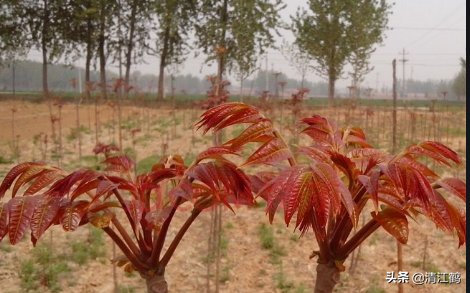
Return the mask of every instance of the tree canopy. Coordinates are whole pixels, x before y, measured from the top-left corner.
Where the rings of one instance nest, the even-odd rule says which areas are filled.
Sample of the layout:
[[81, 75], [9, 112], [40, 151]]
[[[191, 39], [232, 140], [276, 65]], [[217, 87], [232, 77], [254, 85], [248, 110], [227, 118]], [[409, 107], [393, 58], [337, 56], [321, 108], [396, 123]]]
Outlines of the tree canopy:
[[347, 62], [353, 62], [359, 67], [357, 72], [361, 72], [368, 67], [364, 61], [369, 58], [374, 49], [374, 45], [382, 43], [383, 39], [383, 34], [387, 28], [388, 17], [391, 12], [391, 6], [384, 0], [308, 0], [308, 10], [302, 8], [297, 11], [296, 15], [292, 17], [292, 30], [296, 38], [295, 42], [301, 50], [306, 52], [316, 62], [315, 71], [329, 80], [329, 98], [331, 107], [334, 101], [334, 88], [336, 80], [342, 77], [344, 67]]

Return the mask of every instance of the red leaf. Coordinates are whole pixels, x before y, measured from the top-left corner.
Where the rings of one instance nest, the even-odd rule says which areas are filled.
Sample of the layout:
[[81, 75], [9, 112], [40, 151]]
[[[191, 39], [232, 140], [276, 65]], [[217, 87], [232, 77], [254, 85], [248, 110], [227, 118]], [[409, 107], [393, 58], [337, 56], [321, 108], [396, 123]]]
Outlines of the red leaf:
[[8, 190], [15, 180], [21, 174], [28, 168], [35, 163], [23, 163], [16, 166], [10, 170], [3, 180], [1, 185], [0, 186], [0, 200], [4, 196], [7, 190]]
[[60, 221], [65, 231], [75, 231], [78, 227], [83, 217], [88, 211], [89, 201], [83, 201], [71, 202], [65, 202], [61, 207], [62, 213]]
[[347, 157], [337, 152], [332, 152], [331, 155], [331, 159], [336, 167], [345, 174], [348, 178], [349, 182], [354, 182], [359, 172], [356, 167], [356, 164], [353, 162]]
[[378, 172], [373, 172], [371, 176], [370, 177], [362, 175], [358, 176], [358, 179], [367, 190], [367, 192], [371, 197], [373, 204], [374, 204], [375, 212], [378, 213], [379, 209], [378, 203], [379, 189], [379, 181], [380, 173]]
[[361, 138], [351, 135], [347, 137], [347, 146], [349, 147], [350, 145], [357, 146], [363, 148], [372, 148], [372, 145], [371, 145], [367, 142]]
[[179, 197], [187, 201], [191, 202], [193, 199], [193, 190], [191, 184], [191, 182], [187, 179], [183, 179], [175, 188], [171, 190], [169, 194], [170, 198]]
[[460, 158], [459, 158], [458, 154], [449, 148], [442, 144], [437, 142], [424, 142], [417, 145], [413, 145], [409, 147], [405, 150], [404, 155], [411, 154], [411, 155], [428, 157], [444, 165], [451, 166], [449, 162], [450, 160], [457, 164], [461, 164]]
[[440, 155], [448, 160], [452, 161], [458, 165], [462, 163], [458, 154], [454, 151], [442, 143], [430, 141], [426, 141], [419, 144], [420, 147], [427, 150], [440, 154]]
[[331, 146], [334, 144], [334, 140], [329, 132], [323, 129], [321, 129], [314, 127], [309, 127], [305, 129], [304, 129], [301, 133], [307, 134], [313, 141], [320, 145], [327, 146]]
[[254, 124], [249, 127], [236, 138], [230, 142], [232, 150], [237, 150], [246, 144], [252, 142], [258, 138], [267, 135], [272, 135], [273, 131], [273, 126], [271, 121], [267, 119], [258, 122]]
[[259, 112], [259, 110], [254, 107], [250, 106], [248, 108], [242, 109], [238, 111], [229, 118], [231, 119], [227, 119], [219, 124], [215, 129], [215, 131], [218, 131], [224, 128], [229, 126], [234, 125], [245, 123], [254, 123], [260, 120], [265, 119]]
[[94, 197], [93, 200], [94, 201], [98, 199], [103, 196], [105, 196], [106, 199], [112, 191], [116, 189], [117, 189], [117, 184], [115, 184], [108, 180], [101, 180], [96, 189], [96, 192]]
[[0, 203], [0, 243], [8, 231], [8, 208], [7, 203]]
[[78, 197], [83, 194], [91, 191], [92, 190], [97, 188], [101, 181], [102, 180], [95, 178], [97, 179], [90, 180], [92, 181], [84, 182], [82, 181], [78, 187], [74, 190], [70, 197], [71, 201], [73, 201]]
[[294, 166], [288, 168], [268, 183], [259, 191], [259, 195], [264, 198], [267, 198], [267, 214], [269, 215], [269, 219], [272, 224], [274, 216], [277, 209], [284, 196], [286, 195], [283, 191], [288, 183], [289, 181], [292, 170], [296, 168], [302, 168], [299, 166]]
[[60, 207], [60, 198], [40, 197], [37, 205], [33, 212], [30, 224], [31, 230], [32, 235], [37, 241], [52, 223], [58, 212]]
[[10, 243], [13, 245], [19, 242], [26, 230], [29, 226], [31, 218], [38, 200], [37, 197], [18, 197], [10, 200], [8, 204], [9, 214], [9, 233]]
[[147, 226], [151, 229], [153, 229], [159, 232], [163, 224], [169, 216], [172, 209], [171, 207], [165, 207], [163, 210], [159, 211], [153, 211], [146, 214], [145, 219], [149, 225]]
[[433, 196], [430, 202], [430, 208], [422, 212], [435, 223], [437, 227], [441, 228], [443, 230], [449, 232], [453, 231], [454, 227], [451, 215], [449, 213], [449, 205], [442, 195], [436, 191], [434, 191]]
[[267, 201], [267, 196], [266, 198], [261, 196], [260, 192], [265, 185], [274, 178], [275, 178], [276, 174], [271, 172], [260, 172], [254, 175], [248, 175], [249, 180], [251, 184], [252, 191], [259, 196], [260, 196], [265, 200]]
[[58, 179], [59, 178], [65, 175], [66, 174], [62, 174], [56, 170], [43, 170], [41, 173], [25, 192], [24, 195], [27, 196], [33, 195], [40, 191], [42, 189], [48, 186]]
[[211, 158], [212, 159], [218, 159], [222, 158], [222, 155], [239, 155], [233, 151], [228, 147], [220, 146], [216, 146], [208, 149], [202, 152], [198, 155], [196, 159], [196, 163], [198, 163], [203, 160]]
[[376, 166], [381, 163], [385, 160], [386, 155], [385, 151], [368, 148], [366, 149], [354, 149], [350, 151], [347, 155], [356, 165], [356, 167], [360, 170], [362, 174], [366, 174], [372, 170]]
[[128, 211], [133, 221], [132, 225], [134, 230], [137, 227], [141, 220], [144, 212], [145, 206], [143, 202], [135, 200], [130, 200], [132, 201], [126, 201], [125, 205], [127, 205], [125, 207]]
[[280, 139], [274, 138], [264, 144], [243, 163], [240, 167], [258, 164], [271, 164], [279, 162], [288, 159], [292, 157], [292, 155], [290, 151], [284, 143]]
[[401, 157], [396, 161], [399, 163], [404, 164], [402, 165], [407, 165], [417, 170], [425, 176], [428, 177], [435, 179], [439, 178], [439, 176], [431, 170], [425, 165], [419, 162], [413, 158], [409, 155], [406, 155]]
[[40, 175], [41, 171], [48, 167], [42, 164], [35, 163], [31, 163], [31, 165], [26, 169], [21, 174], [16, 181], [14, 186], [12, 190], [12, 197], [15, 197], [16, 194], [19, 189], [20, 188], [27, 183], [29, 183], [31, 180]]
[[82, 170], [84, 169], [73, 172], [62, 179], [55, 182], [49, 189], [45, 194], [49, 196], [56, 197], [63, 197], [69, 193], [74, 185], [80, 183], [80, 181], [86, 182], [96, 177], [97, 173], [91, 170]]
[[105, 169], [105, 171], [121, 173], [131, 173], [135, 167], [135, 163], [128, 157], [124, 155], [120, 156], [117, 156], [109, 158], [102, 162], [102, 163], [110, 165]]
[[95, 201], [97, 202], [90, 203], [89, 209], [88, 207], [89, 212], [95, 213], [101, 211], [105, 209], [112, 208], [121, 208], [121, 206], [118, 202], [112, 201], [108, 201], [104, 202], [100, 201]]
[[354, 203], [351, 193], [337, 175], [336, 172], [329, 164], [320, 163], [315, 165], [311, 165], [312, 169], [316, 173], [315, 179], [315, 183], [320, 193], [325, 192], [329, 198], [331, 202], [332, 206], [332, 211], [334, 215], [338, 214], [340, 210], [340, 203], [341, 201], [354, 223], [358, 222]]
[[449, 203], [448, 209], [449, 207], [449, 213], [451, 217], [456, 231], [459, 238], [459, 247], [460, 247], [466, 244], [466, 214], [464, 210], [458, 211], [455, 207], [450, 204]]
[[456, 196], [461, 199], [466, 203], [466, 183], [459, 179], [455, 178], [447, 178], [437, 183], [448, 192], [453, 195]]
[[[292, 217], [296, 211], [300, 203], [305, 204], [306, 206], [310, 205], [311, 194], [313, 187], [312, 174], [308, 167], [304, 166], [295, 166], [285, 171], [289, 173], [286, 181], [284, 187], [280, 190], [279, 195], [281, 197], [284, 204], [284, 210], [285, 222], [288, 226]], [[305, 213], [305, 211], [301, 211], [303, 212], [302, 218]]]
[[401, 212], [392, 208], [386, 208], [377, 214], [372, 211], [371, 215], [388, 233], [397, 239], [400, 243], [406, 244], [408, 240], [409, 230], [408, 221], [405, 215]]
[[128, 180], [124, 179], [120, 177], [114, 176], [106, 176], [107, 179], [118, 185], [117, 189], [118, 188], [120, 190], [124, 190], [129, 191], [136, 199], [139, 196], [137, 188], [134, 183]]
[[196, 125], [198, 129], [204, 127], [203, 134], [207, 133], [211, 128], [217, 131], [222, 129], [231, 125], [243, 123], [252, 123], [262, 118], [257, 109], [251, 106], [241, 103], [226, 103], [221, 105], [214, 107], [210, 109], [201, 115], [201, 119]]
[[117, 216], [113, 213], [108, 211], [103, 214], [93, 213], [89, 213], [86, 218], [88, 219], [89, 223], [98, 228], [101, 229], [108, 227], [109, 227], [110, 222]]
[[317, 163], [327, 163], [332, 165], [333, 163], [331, 160], [330, 156], [327, 152], [327, 151], [319, 147], [306, 147], [303, 146], [299, 147], [299, 152], [305, 154]]

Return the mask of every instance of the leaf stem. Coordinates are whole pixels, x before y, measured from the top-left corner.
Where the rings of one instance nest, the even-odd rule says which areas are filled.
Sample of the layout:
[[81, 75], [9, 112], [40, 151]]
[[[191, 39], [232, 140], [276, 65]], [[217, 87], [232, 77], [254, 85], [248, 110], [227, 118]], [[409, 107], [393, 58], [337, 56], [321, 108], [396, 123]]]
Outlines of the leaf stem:
[[194, 221], [198, 216], [201, 212], [201, 210], [197, 209], [193, 209], [192, 213], [191, 214], [183, 225], [180, 229], [168, 248], [163, 257], [159, 265], [159, 270], [164, 270], [174, 253], [174, 252], [185, 234]]
[[166, 237], [168, 232], [169, 226], [176, 211], [176, 210], [181, 203], [182, 202], [182, 198], [178, 197], [173, 205], [168, 217], [163, 224], [158, 234], [155, 234], [154, 239], [154, 245], [153, 250], [148, 262], [151, 266], [155, 266], [159, 260], [160, 258], [161, 252], [163, 248]]
[[141, 254], [141, 251], [132, 240], [127, 232], [121, 224], [119, 220], [115, 217], [112, 220], [112, 222], [120, 234], [123, 238], [125, 242], [136, 256]]
[[339, 259], [346, 259], [352, 251], [353, 251], [364, 241], [373, 233], [380, 227], [380, 225], [375, 219], [371, 219], [368, 223], [361, 228], [350, 240], [346, 242], [344, 246], [339, 249], [338, 254]]
[[122, 240], [114, 231], [113, 229], [108, 226], [109, 227], [104, 227], [103, 229], [108, 235], [116, 244], [124, 254], [126, 257], [138, 271], [146, 271], [150, 269], [147, 265], [140, 260], [134, 253], [130, 251], [128, 247]]

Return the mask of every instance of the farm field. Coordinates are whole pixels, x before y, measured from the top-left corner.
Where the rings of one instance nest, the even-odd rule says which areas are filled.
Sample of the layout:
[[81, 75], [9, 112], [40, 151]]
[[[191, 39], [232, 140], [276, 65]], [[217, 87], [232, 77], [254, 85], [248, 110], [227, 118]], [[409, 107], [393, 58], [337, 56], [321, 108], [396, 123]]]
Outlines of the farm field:
[[[273, 226], [268, 224], [264, 205], [256, 208], [239, 208], [235, 215], [229, 211], [223, 212], [223, 223], [220, 292], [261, 293], [281, 292], [300, 293], [313, 291], [316, 261], [308, 258], [312, 251], [318, 249], [312, 232], [302, 238], [290, 227], [286, 228], [281, 215], [276, 216]], [[116, 105], [110, 102], [97, 105], [84, 105], [80, 107], [80, 129], [76, 127], [76, 109], [72, 103], [53, 107], [54, 116], [62, 118], [51, 126], [48, 104], [38, 102], [3, 100], [0, 104], [0, 181], [17, 162], [32, 161], [45, 161], [69, 171], [83, 167], [100, 168], [99, 163], [104, 157], [94, 155], [93, 150], [97, 142], [119, 145]], [[109, 293], [114, 291], [111, 241], [100, 231], [87, 227], [79, 228], [74, 238], [56, 227], [44, 235], [37, 248], [33, 248], [27, 236], [19, 245], [11, 246], [4, 240], [0, 245], [0, 277], [2, 293], [43, 292]], [[137, 161], [137, 173], [149, 170], [162, 155], [180, 154], [189, 165], [199, 153], [213, 143], [210, 134], [204, 136], [193, 128], [202, 110], [187, 103], [166, 103], [162, 105], [149, 101], [126, 103], [122, 105], [122, 151]], [[341, 125], [346, 124], [361, 126], [374, 146], [388, 150], [391, 146], [391, 102], [373, 103], [362, 101], [358, 106], [347, 100], [332, 110], [309, 101], [307, 106], [274, 103], [267, 104], [252, 100], [266, 115], [274, 120], [281, 133], [291, 145], [304, 144], [309, 140], [293, 135], [294, 130], [302, 129], [292, 121], [318, 113]], [[404, 247], [405, 266], [410, 276], [417, 272], [461, 273], [461, 284], [447, 284], [405, 285], [406, 292], [466, 292], [466, 247], [456, 250], [458, 243], [456, 238], [436, 229], [433, 223], [420, 217], [417, 223], [411, 222], [409, 245]], [[464, 164], [453, 174], [466, 181], [466, 108], [439, 102], [414, 104], [410, 102], [399, 108], [398, 142], [400, 150], [414, 142], [425, 140], [437, 140], [457, 151], [463, 158]], [[353, 272], [347, 270], [335, 292], [356, 293], [396, 292], [396, 285], [386, 283], [387, 272], [396, 271], [396, 240], [381, 229], [362, 245], [357, 266]], [[165, 273], [172, 293], [185, 292], [204, 292], [207, 285], [206, 270], [208, 261], [205, 257], [208, 243], [205, 232], [210, 223], [210, 213], [203, 213], [187, 233]], [[119, 293], [145, 292], [145, 284], [136, 273], [128, 274], [118, 267], [116, 280]], [[181, 227], [186, 216], [181, 212], [176, 214], [172, 227]], [[230, 132], [241, 133], [242, 129], [235, 127], [224, 132], [224, 140], [232, 137]], [[81, 159], [79, 153], [78, 131], [81, 135]], [[436, 166], [441, 174], [447, 172], [445, 168]], [[170, 239], [176, 235], [170, 228]]]

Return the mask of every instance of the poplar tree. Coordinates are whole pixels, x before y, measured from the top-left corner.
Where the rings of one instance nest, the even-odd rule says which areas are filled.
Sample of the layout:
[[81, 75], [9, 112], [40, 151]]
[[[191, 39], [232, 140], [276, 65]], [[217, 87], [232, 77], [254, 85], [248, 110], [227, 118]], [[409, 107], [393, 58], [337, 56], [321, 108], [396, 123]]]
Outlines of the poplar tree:
[[201, 0], [199, 4], [199, 17], [195, 27], [196, 37], [196, 45], [202, 52], [208, 56], [206, 62], [217, 61], [217, 77], [219, 81], [222, 80], [224, 74], [231, 71], [236, 66], [243, 71], [248, 72], [256, 66], [257, 56], [264, 54], [268, 48], [274, 45], [275, 41], [274, 37], [280, 24], [280, 20], [279, 11], [286, 7], [281, 0]]
[[349, 62], [353, 62], [353, 66], [356, 65], [357, 73], [367, 72], [368, 64], [363, 61], [370, 59], [370, 55], [374, 50], [374, 46], [383, 42], [384, 33], [387, 29], [388, 19], [391, 12], [391, 7], [386, 0], [308, 0], [308, 10], [300, 8], [292, 19], [292, 30], [296, 38], [295, 43], [313, 59], [317, 64], [314, 68], [320, 75], [327, 78], [329, 85], [329, 99], [330, 107], [334, 105], [335, 87], [335, 82], [342, 77], [345, 65]]

